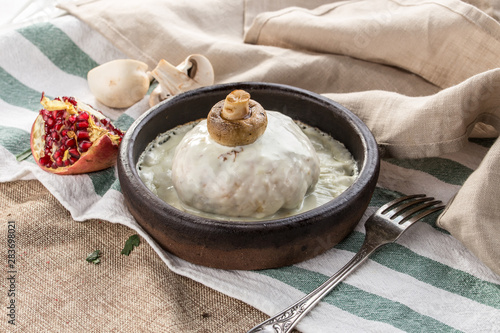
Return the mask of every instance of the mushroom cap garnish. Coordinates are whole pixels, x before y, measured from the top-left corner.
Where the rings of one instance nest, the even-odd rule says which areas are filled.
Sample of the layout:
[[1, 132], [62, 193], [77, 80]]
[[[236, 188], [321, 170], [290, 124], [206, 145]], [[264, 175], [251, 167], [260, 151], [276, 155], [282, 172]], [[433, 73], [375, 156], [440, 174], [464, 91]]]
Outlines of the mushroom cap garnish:
[[159, 85], [151, 92], [149, 103], [151, 107], [157, 104], [170, 96], [173, 96], [186, 91], [214, 84], [214, 71], [210, 62], [205, 56], [198, 54], [194, 54], [189, 56], [181, 63], [176, 67], [172, 65], [164, 59], [160, 60], [156, 68], [151, 73], [154, 78], [158, 81]]
[[118, 59], [103, 64], [90, 70], [87, 75], [89, 88], [98, 101], [109, 107], [116, 108], [124, 108], [129, 107], [143, 98], [146, 94], [150, 85], [151, 77], [147, 72], [148, 66], [143, 62], [131, 59]]
[[223, 108], [221, 112], [221, 117], [226, 120], [234, 120], [243, 119], [250, 115], [249, 103], [250, 99], [250, 94], [243, 90], [234, 90], [228, 95], [224, 101]]
[[207, 127], [210, 137], [219, 144], [226, 146], [238, 146], [250, 144], [254, 142], [265, 132], [267, 125], [267, 114], [263, 107], [257, 102], [251, 99], [249, 93], [243, 90], [235, 90], [226, 96], [225, 100], [221, 100], [213, 106], [207, 117]]

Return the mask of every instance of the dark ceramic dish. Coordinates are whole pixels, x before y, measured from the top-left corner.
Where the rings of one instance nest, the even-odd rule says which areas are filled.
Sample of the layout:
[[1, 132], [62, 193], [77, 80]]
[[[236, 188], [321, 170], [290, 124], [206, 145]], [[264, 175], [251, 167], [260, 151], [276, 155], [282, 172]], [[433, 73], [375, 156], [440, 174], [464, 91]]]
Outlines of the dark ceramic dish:
[[[118, 174], [126, 204], [137, 221], [165, 250], [192, 263], [216, 268], [252, 270], [286, 266], [311, 258], [331, 248], [347, 236], [354, 228], [362, 216], [372, 196], [379, 174], [379, 157], [376, 141], [364, 123], [344, 107], [322, 96], [300, 89], [278, 84], [244, 82], [206, 87], [179, 95], [154, 107], [138, 119], [130, 128], [123, 140], [118, 161]], [[281, 219], [250, 223], [214, 220], [196, 216], [171, 207], [156, 196], [141, 181], [136, 170], [136, 164], [140, 155], [151, 141], [159, 134], [179, 125], [206, 117], [211, 107], [234, 89], [244, 89], [266, 109], [279, 111], [293, 118], [319, 128], [345, 144], [358, 163], [359, 177], [344, 193], [324, 205], [304, 213]]]

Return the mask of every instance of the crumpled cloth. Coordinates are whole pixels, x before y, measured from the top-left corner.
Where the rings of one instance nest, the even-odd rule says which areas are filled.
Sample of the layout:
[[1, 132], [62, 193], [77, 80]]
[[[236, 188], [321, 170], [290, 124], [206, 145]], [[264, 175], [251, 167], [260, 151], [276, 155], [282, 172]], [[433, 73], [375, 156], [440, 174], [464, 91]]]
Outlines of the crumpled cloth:
[[[363, 220], [382, 204], [399, 195], [423, 192], [449, 203], [445, 212], [416, 225], [398, 242], [383, 249], [325, 299], [298, 327], [303, 332], [352, 331], [492, 331], [500, 319], [500, 249], [498, 245], [500, 207], [496, 203], [498, 192], [495, 181], [498, 145], [491, 140], [468, 140], [472, 137], [496, 138], [498, 128], [499, 102], [500, 25], [495, 18], [495, 3], [489, 15], [476, 7], [460, 1], [311, 1], [304, 5], [297, 1], [164, 1], [144, 0], [139, 7], [132, 1], [105, 0], [63, 5], [67, 10], [94, 29], [66, 18], [58, 23], [21, 29], [11, 36], [2, 36], [2, 46], [14, 38], [21, 41], [12, 54], [1, 54], [0, 63], [7, 86], [0, 102], [15, 118], [2, 126], [3, 133], [9, 133], [1, 143], [0, 181], [38, 178], [70, 212], [76, 221], [97, 218], [127, 225], [142, 235], [172, 270], [246, 302], [269, 314], [273, 314], [309, 291], [342, 266], [358, 250], [363, 237]], [[162, 57], [175, 65], [192, 53], [202, 53], [210, 59], [215, 69], [217, 83], [244, 81], [264, 81], [288, 84], [324, 94], [351, 109], [371, 128], [384, 154], [379, 182], [369, 209], [353, 234], [333, 249], [309, 261], [290, 267], [254, 272], [213, 270], [190, 264], [163, 251], [137, 224], [125, 208], [114, 168], [89, 175], [62, 177], [46, 174], [29, 161], [17, 162], [14, 157], [26, 143], [37, 106], [37, 94], [45, 90], [50, 96], [75, 95], [115, 117], [117, 124], [124, 129], [147, 108], [147, 97], [126, 111], [109, 110], [96, 101], [86, 86], [85, 73], [95, 65], [117, 58], [128, 57], [143, 61], [153, 68]], [[34, 51], [33, 65], [17, 62], [27, 51]], [[85, 35], [77, 31], [83, 27], [88, 29]], [[24, 89], [20, 95], [12, 87]]]

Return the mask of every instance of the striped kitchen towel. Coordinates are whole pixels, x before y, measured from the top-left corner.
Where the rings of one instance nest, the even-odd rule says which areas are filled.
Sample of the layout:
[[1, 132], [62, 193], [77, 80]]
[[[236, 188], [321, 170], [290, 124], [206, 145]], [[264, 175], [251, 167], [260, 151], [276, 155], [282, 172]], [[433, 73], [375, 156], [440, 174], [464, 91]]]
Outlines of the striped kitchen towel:
[[[271, 315], [312, 290], [346, 263], [360, 247], [364, 237], [363, 221], [384, 203], [403, 194], [422, 192], [448, 202], [477, 167], [493, 142], [490, 138], [470, 140], [462, 150], [438, 157], [415, 159], [401, 159], [387, 158], [382, 161], [379, 183], [363, 219], [352, 234], [334, 248], [315, 258], [293, 266], [259, 271], [229, 271], [206, 268], [188, 263], [161, 249], [137, 224], [125, 207], [115, 168], [78, 176], [56, 176], [42, 171], [30, 156], [21, 162], [15, 159], [29, 149], [30, 128], [40, 108], [39, 101], [43, 91], [48, 97], [75, 96], [107, 113], [121, 129], [126, 130], [137, 117], [148, 109], [147, 97], [127, 110], [114, 110], [101, 107], [89, 91], [86, 80], [86, 72], [99, 64], [125, 56], [98, 33], [72, 16], [59, 18], [49, 23], [41, 23], [3, 33], [0, 37], [0, 111], [2, 118], [0, 126], [0, 182], [29, 179], [38, 179], [68, 209], [75, 220], [101, 219], [125, 225], [133, 229], [149, 242], [170, 269], [228, 295], [239, 299]], [[500, 332], [500, 277], [494, 273], [448, 232], [436, 226], [437, 215], [433, 214], [407, 232], [397, 243], [388, 245], [378, 252], [323, 300], [310, 315], [306, 316], [297, 328], [304, 332]]]

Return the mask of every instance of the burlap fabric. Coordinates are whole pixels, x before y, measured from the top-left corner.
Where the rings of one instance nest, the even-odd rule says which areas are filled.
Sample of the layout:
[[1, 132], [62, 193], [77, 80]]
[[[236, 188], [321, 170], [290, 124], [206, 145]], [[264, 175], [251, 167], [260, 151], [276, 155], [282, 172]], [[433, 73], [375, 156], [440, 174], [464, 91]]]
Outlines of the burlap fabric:
[[[68, 211], [37, 180], [0, 183], [0, 234], [7, 235], [8, 221], [15, 221], [15, 274], [15, 281], [12, 289], [5, 270], [2, 279], [2, 291], [13, 289], [15, 293], [15, 326], [8, 323], [6, 304], [2, 301], [2, 319], [0, 323], [0, 331], [5, 332], [234, 332], [242, 332], [266, 318], [265, 314], [242, 302], [226, 296], [190, 279], [171, 272], [147, 242], [143, 242], [128, 256], [120, 254], [126, 239], [135, 233], [123, 225], [96, 220], [80, 223], [73, 221]], [[101, 264], [95, 265], [86, 261], [87, 255], [97, 249], [102, 251]], [[7, 252], [3, 251], [3, 265], [7, 265]]]

